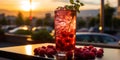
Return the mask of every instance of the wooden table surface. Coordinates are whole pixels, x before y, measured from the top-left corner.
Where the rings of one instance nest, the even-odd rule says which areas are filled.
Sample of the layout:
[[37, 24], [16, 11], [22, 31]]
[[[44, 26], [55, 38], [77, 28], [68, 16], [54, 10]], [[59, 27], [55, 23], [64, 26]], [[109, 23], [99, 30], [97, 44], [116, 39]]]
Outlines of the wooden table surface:
[[[15, 55], [20, 55], [18, 56], [16, 56], [17, 59], [18, 57], [18, 60], [19, 60], [21, 54], [22, 55], [24, 56], [25, 54], [25, 56], [34, 57], [35, 58], [33, 50], [38, 47], [50, 45], [55, 45], [52, 43], [43, 43], [39, 44], [35, 44], [27, 45], [18, 46], [8, 47], [0, 48], [0, 56], [4, 57], [6, 53], [6, 56], [8, 52], [9, 54], [9, 52], [14, 54], [10, 54], [12, 55], [16, 54]], [[107, 48], [103, 48], [104, 50], [104, 55], [101, 59], [97, 59], [97, 58], [94, 60], [120, 60], [120, 49]], [[11, 56], [6, 57], [9, 58], [13, 56]], [[77, 45], [79, 46], [77, 47], [83, 47], [81, 46]], [[14, 58], [16, 57], [14, 55]], [[99, 47], [98, 46], [98, 48], [99, 48]], [[4, 54], [4, 55], [3, 56], [3, 54]]]

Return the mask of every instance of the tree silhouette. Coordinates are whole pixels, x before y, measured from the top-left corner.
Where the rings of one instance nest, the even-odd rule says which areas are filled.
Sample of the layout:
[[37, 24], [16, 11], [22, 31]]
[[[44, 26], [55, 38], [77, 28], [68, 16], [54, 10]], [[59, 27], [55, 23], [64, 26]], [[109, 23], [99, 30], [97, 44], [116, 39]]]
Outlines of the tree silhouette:
[[104, 9], [105, 7], [104, 12], [104, 23], [105, 27], [111, 27], [112, 23], [113, 13], [114, 15], [115, 9], [116, 8], [111, 7], [109, 3], [109, 1], [106, 5], [105, 3]]
[[29, 18], [26, 18], [25, 21], [25, 25], [30, 25], [31, 23]]
[[[108, 1], [104, 6], [104, 27], [109, 27], [109, 29], [112, 25], [113, 21], [113, 15], [115, 11], [115, 8], [110, 6], [110, 3]], [[99, 23], [100, 21], [100, 17], [99, 19], [100, 16], [100, 12], [97, 17], [95, 17], [97, 18], [92, 20], [96, 20], [97, 22], [97, 19]], [[94, 23], [94, 21], [92, 22], [91, 20], [91, 23]], [[96, 22], [96, 24], [97, 24], [97, 23]]]
[[0, 20], [0, 25], [7, 25], [7, 21], [4, 13], [0, 15], [2, 15], [2, 16]]
[[0, 19], [0, 24], [3, 25], [7, 25], [7, 22], [5, 17], [4, 15], [1, 21]]
[[76, 22], [76, 28], [79, 29], [86, 26], [86, 24], [85, 20], [80, 17], [77, 17]]
[[16, 25], [18, 25], [19, 26], [24, 24], [23, 16], [21, 12], [19, 12], [16, 19]]
[[99, 20], [97, 16], [96, 18], [91, 18], [88, 25], [90, 26], [88, 27], [92, 27], [95, 26], [99, 24]]
[[36, 26], [43, 26], [43, 19], [38, 19], [36, 22]]

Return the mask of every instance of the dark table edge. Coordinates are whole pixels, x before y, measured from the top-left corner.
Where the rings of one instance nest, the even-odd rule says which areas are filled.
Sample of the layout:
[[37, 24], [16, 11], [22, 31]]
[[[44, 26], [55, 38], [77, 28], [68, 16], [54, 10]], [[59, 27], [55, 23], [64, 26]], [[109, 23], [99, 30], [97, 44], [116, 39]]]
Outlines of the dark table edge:
[[80, 42], [81, 43], [76, 43], [76, 45], [78, 45], [87, 46], [92, 45], [96, 47], [109, 48], [116, 49], [120, 49], [120, 45], [111, 45], [99, 43], [92, 43]]
[[0, 57], [6, 58], [14, 60], [52, 60], [54, 59], [49, 59], [41, 57], [30, 56], [28, 55], [21, 54], [9, 52], [4, 51], [0, 50]]

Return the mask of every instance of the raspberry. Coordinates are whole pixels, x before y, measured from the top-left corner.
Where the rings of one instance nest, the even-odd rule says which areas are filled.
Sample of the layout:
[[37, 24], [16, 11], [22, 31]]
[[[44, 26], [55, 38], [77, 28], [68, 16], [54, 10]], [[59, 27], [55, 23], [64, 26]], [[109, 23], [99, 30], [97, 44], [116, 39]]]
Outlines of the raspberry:
[[87, 49], [89, 47], [85, 46], [83, 48]]
[[39, 56], [45, 57], [46, 51], [44, 48], [40, 48], [38, 52], [39, 52]]
[[46, 47], [44, 46], [40, 47], [46, 49]]
[[70, 43], [71, 41], [71, 39], [65, 39], [65, 43]]
[[81, 51], [89, 50], [87, 48], [82, 48]]
[[103, 54], [104, 53], [100, 50], [96, 52], [96, 56], [99, 58], [102, 58]]
[[34, 55], [39, 55], [39, 52], [40, 48], [35, 48], [34, 51]]
[[48, 45], [47, 48], [54, 48], [54, 46], [52, 45]]
[[84, 51], [82, 54], [81, 52], [80, 59], [83, 60], [87, 60], [88, 58], [86, 53]]
[[97, 49], [96, 48], [92, 48], [90, 51], [95, 53], [96, 55]]
[[55, 50], [51, 48], [47, 48], [46, 51], [46, 55], [49, 57], [53, 58], [53, 54], [54, 55], [57, 53], [56, 50]]
[[81, 59], [83, 51], [81, 54], [79, 51], [75, 51], [74, 54], [74, 56], [75, 60], [77, 60]]
[[62, 32], [62, 37], [67, 37], [69, 35], [65, 32]]
[[93, 52], [89, 52], [88, 59], [95, 59], [95, 53]]
[[105, 51], [101, 48], [97, 51], [101, 50], [99, 51], [102, 51], [103, 54], [104, 52]]
[[89, 45], [88, 49], [90, 50], [95, 47], [93, 45]]
[[[101, 48], [98, 49], [98, 50], [93, 46], [92, 45], [88, 46], [84, 46], [83, 48], [79, 47], [79, 48], [73, 46], [75, 45], [70, 44], [66, 45], [63, 45], [66, 47], [64, 48], [61, 46], [57, 46], [58, 48], [57, 49], [61, 51], [63, 50], [64, 51], [69, 51], [66, 53], [67, 59], [68, 60], [72, 60], [73, 54], [72, 50], [71, 52], [70, 50], [75, 48], [74, 53], [74, 59], [77, 60], [81, 59], [82, 60], [91, 60], [92, 58], [92, 60], [96, 58], [94, 57], [102, 58], [103, 56], [104, 50]], [[54, 58], [54, 56], [57, 52], [55, 46], [51, 45], [48, 45], [46, 48], [45, 46], [39, 47], [34, 49], [34, 54], [37, 55], [44, 57], [45, 57], [46, 54], [47, 57]], [[57, 44], [55, 45], [60, 45], [58, 44]]]
[[71, 39], [74, 35], [73, 34], [69, 34], [69, 36]]
[[77, 50], [77, 52], [81, 50], [79, 48], [75, 47], [75, 53]]
[[73, 44], [71, 44], [67, 45], [64, 49], [66, 50], [64, 51], [69, 51], [75, 48]]
[[83, 51], [84, 56], [83, 57], [84, 60], [85, 58], [88, 59], [89, 57], [89, 49], [87, 49]]
[[66, 53], [67, 59], [68, 60], [72, 60], [73, 54], [73, 53], [74, 52], [70, 51]]

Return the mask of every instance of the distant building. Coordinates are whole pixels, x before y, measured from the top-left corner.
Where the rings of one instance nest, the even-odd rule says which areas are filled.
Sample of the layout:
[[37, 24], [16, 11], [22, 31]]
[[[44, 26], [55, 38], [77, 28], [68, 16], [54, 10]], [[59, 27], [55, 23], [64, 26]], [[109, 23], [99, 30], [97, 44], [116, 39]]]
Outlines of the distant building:
[[120, 18], [120, 0], [118, 0], [118, 4], [117, 11], [117, 17]]
[[16, 18], [15, 16], [6, 16], [6, 20], [8, 21], [10, 25], [15, 25], [16, 23], [15, 24]]
[[32, 26], [36, 26], [36, 23], [38, 19], [35, 17], [33, 17], [32, 20]]
[[46, 13], [45, 16], [46, 20], [47, 19], [51, 18], [51, 14], [50, 13]]
[[51, 26], [52, 24], [52, 20], [51, 13], [46, 13], [45, 16], [45, 20], [44, 18], [45, 22], [43, 23], [47, 22], [47, 25]]
[[92, 17], [96, 17], [99, 13], [99, 9], [92, 9], [90, 10], [81, 10], [80, 13], [77, 14], [78, 17], [84, 17], [82, 18]]
[[2, 20], [5, 16], [4, 12], [3, 14], [2, 12], [0, 15], [0, 20]]

